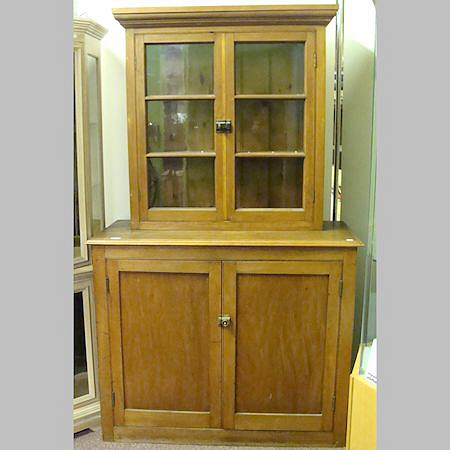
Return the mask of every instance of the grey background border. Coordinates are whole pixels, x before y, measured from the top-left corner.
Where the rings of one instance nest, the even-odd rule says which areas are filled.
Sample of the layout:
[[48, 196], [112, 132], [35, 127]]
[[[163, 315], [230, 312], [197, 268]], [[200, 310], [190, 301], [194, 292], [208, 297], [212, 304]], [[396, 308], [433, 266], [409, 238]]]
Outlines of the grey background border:
[[7, 2], [2, 5], [1, 50], [1, 137], [2, 157], [0, 165], [1, 221], [2, 250], [0, 336], [2, 352], [1, 371], [2, 449], [41, 448], [63, 450], [73, 448], [72, 421], [72, 277], [72, 151], [73, 147], [72, 68], [72, 3], [53, 0], [33, 2]]
[[449, 255], [449, 133], [450, 127], [448, 109], [450, 102], [448, 52], [448, 5], [434, 0], [421, 3], [402, 1], [376, 1], [378, 24], [377, 91], [378, 180], [377, 191], [377, 230], [379, 271], [377, 297], [377, 314], [379, 346], [378, 363], [378, 450], [448, 448], [449, 409], [449, 384], [447, 380], [449, 287], [450, 270]]

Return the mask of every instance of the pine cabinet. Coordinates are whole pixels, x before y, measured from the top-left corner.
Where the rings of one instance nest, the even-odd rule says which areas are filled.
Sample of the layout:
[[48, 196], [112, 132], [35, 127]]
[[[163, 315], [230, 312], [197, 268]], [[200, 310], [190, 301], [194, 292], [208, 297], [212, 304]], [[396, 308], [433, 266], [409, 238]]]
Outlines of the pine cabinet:
[[335, 14], [336, 5], [116, 9], [112, 12], [126, 30], [128, 122], [131, 221], [119, 221], [89, 240], [93, 253], [103, 437], [107, 440], [146, 440], [164, 442], [335, 446], [344, 444], [352, 336], [356, 250], [362, 244], [344, 224], [322, 223], [323, 169], [325, 26]]
[[90, 242], [93, 246], [103, 434], [105, 439], [191, 442], [331, 445], [344, 443], [352, 332], [356, 248], [362, 244], [343, 224], [325, 224], [324, 230], [274, 232], [218, 231], [202, 232], [132, 230], [127, 222], [119, 221]]

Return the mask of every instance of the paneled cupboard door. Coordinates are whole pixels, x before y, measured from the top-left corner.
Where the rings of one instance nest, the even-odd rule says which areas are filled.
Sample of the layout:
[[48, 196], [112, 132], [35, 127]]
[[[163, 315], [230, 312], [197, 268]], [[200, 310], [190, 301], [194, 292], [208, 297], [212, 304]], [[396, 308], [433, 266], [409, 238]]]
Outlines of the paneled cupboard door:
[[221, 265], [215, 262], [154, 261], [142, 260], [110, 260], [107, 264], [110, 292], [110, 318], [112, 374], [114, 397], [114, 425], [180, 427], [196, 428], [221, 427], [221, 404], [221, 329], [216, 325], [221, 306]]
[[339, 285], [342, 265], [338, 262], [292, 262], [234, 262], [224, 263], [224, 295], [223, 312], [231, 316], [231, 325], [224, 330], [224, 400], [223, 425], [225, 429], [264, 430], [328, 431], [333, 429], [333, 413], [339, 313]]

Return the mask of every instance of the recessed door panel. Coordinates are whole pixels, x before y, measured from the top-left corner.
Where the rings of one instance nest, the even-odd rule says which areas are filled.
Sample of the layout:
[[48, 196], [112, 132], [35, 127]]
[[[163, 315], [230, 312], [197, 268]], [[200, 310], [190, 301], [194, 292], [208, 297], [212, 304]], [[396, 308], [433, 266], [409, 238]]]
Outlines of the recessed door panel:
[[237, 274], [237, 292], [236, 385], [236, 412], [319, 414], [322, 409], [322, 383], [324, 364], [328, 283], [328, 277], [324, 275], [243, 274]]

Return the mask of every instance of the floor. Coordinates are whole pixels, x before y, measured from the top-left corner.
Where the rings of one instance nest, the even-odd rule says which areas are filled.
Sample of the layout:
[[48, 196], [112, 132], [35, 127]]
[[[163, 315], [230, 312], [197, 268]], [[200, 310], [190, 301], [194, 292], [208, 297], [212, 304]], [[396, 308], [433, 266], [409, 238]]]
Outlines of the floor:
[[[233, 446], [217, 446], [195, 445], [175, 445], [161, 444], [139, 443], [115, 443], [102, 441], [100, 431], [97, 429], [82, 432], [75, 434], [73, 450], [106, 450], [110, 449], [119, 450], [196, 450], [206, 449], [217, 450], [234, 450], [238, 449], [259, 450], [330, 450], [323, 448], [287, 447], [255, 447]], [[346, 450], [343, 448], [337, 448], [334, 450]]]

